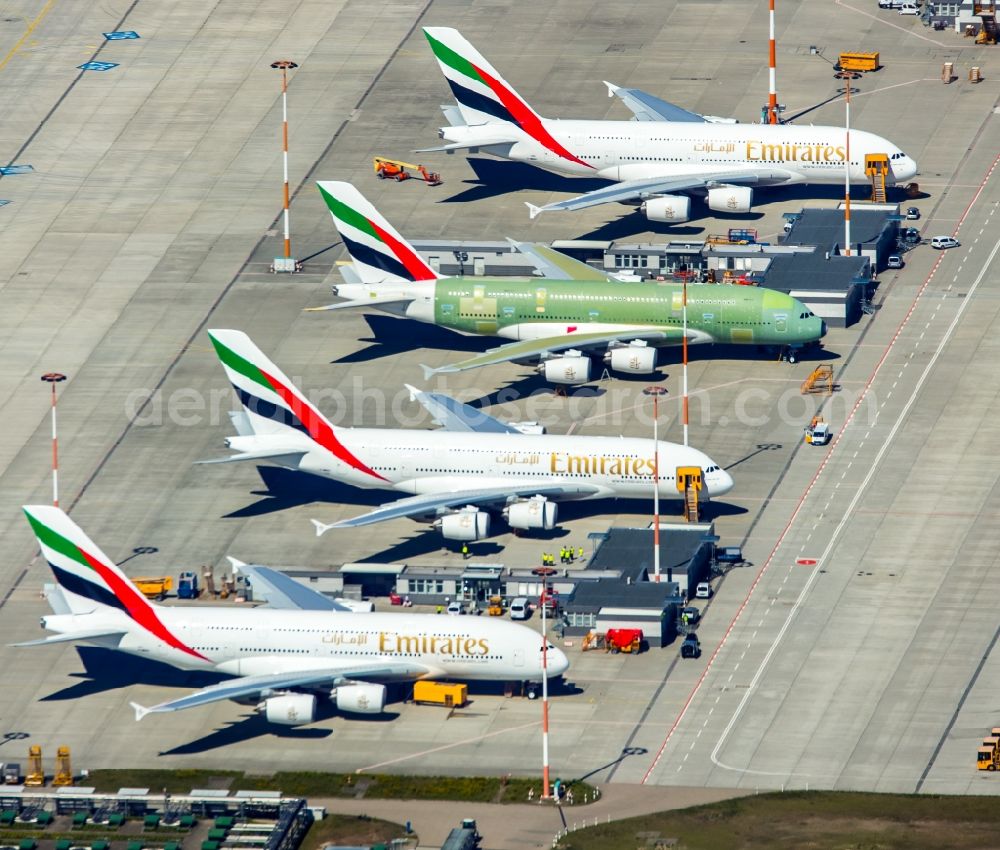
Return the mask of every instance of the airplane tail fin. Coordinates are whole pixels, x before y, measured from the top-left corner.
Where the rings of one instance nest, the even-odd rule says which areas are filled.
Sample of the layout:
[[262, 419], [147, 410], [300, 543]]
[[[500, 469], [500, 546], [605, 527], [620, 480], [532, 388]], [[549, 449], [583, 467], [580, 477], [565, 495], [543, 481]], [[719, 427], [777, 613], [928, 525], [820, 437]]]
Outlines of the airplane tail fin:
[[363, 283], [432, 281], [441, 277], [413, 248], [353, 185], [338, 181], [319, 181], [317, 185], [333, 219], [335, 225], [353, 261], [354, 268]]
[[196, 658], [206, 660], [201, 655], [177, 639], [161, 621], [158, 607], [151, 603], [105, 553], [101, 551], [78, 525], [61, 509], [47, 505], [27, 505], [23, 510], [61, 591], [62, 600], [73, 615], [86, 615], [102, 608], [121, 612], [140, 627], [170, 646]]
[[424, 33], [455, 98], [459, 110], [467, 126], [508, 122], [526, 130], [525, 123], [540, 124], [541, 118], [500, 75], [482, 54], [455, 29], [444, 27], [424, 27]]
[[[467, 125], [502, 125], [518, 130], [549, 151], [568, 161], [587, 168], [594, 167], [576, 156], [551, 134], [544, 119], [530, 107], [477, 50], [456, 29], [441, 27], [426, 27], [424, 33], [456, 100], [458, 108]], [[519, 141], [522, 137], [516, 134], [509, 141]], [[462, 141], [461, 146], [469, 146], [468, 142]], [[496, 140], [482, 143], [495, 144]]]
[[248, 431], [255, 436], [281, 434], [313, 436], [322, 432], [332, 432], [332, 426], [318, 410], [307, 401], [287, 377], [253, 342], [248, 335], [240, 331], [224, 329], [210, 329], [208, 333], [217, 355], [243, 408], [242, 415], [233, 418], [237, 431], [245, 437]]
[[142, 612], [153, 606], [126, 576], [61, 509], [47, 505], [30, 505], [22, 507], [58, 585], [61, 598], [72, 614], [82, 614], [94, 611], [97, 605], [121, 610]]
[[282, 372], [253, 342], [248, 335], [240, 331], [228, 329], [210, 329], [208, 333], [229, 380], [241, 403], [248, 423], [255, 435], [294, 434], [299, 441], [304, 436], [351, 468], [382, 482], [385, 478], [368, 467], [344, 446], [337, 434], [337, 430], [315, 406], [311, 404]]

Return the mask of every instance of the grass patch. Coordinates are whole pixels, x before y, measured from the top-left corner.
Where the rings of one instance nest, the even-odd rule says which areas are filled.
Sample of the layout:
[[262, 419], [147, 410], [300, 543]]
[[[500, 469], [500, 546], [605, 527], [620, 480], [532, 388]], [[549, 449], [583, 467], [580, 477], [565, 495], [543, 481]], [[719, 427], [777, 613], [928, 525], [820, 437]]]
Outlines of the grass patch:
[[402, 825], [363, 816], [328, 815], [324, 820], [314, 822], [300, 846], [300, 850], [319, 850], [324, 844], [333, 843], [348, 845], [369, 846], [380, 843], [387, 844], [394, 839], [408, 837], [416, 840], [415, 833], [407, 836]]
[[558, 842], [561, 850], [613, 850], [645, 846], [656, 839], [677, 839], [677, 850], [771, 850], [777, 848], [824, 850], [974, 850], [995, 845], [996, 828], [1000, 821], [1000, 809], [992, 796], [965, 796], [884, 795], [843, 792], [796, 792], [761, 795], [615, 822], [572, 832]]
[[244, 774], [238, 771], [186, 769], [180, 770], [146, 769], [116, 769], [112, 770], [91, 770], [84, 784], [95, 787], [98, 792], [115, 792], [122, 787], [148, 788], [151, 794], [161, 794], [165, 788], [170, 794], [185, 794], [194, 788], [233, 789], [237, 780], [243, 781]]
[[[541, 787], [540, 779], [525, 778], [412, 776], [389, 774], [353, 774], [310, 772], [279, 772], [270, 776], [211, 770], [99, 770], [91, 772], [87, 781], [101, 792], [114, 792], [123, 787], [148, 787], [152, 793], [160, 793], [164, 787], [171, 793], [182, 794], [194, 788], [215, 788], [280, 791], [286, 795], [311, 798], [326, 797], [357, 797], [363, 799], [396, 799], [451, 800], [461, 802], [526, 802], [531, 788], [537, 800]], [[573, 783], [574, 804], [580, 805], [593, 797], [593, 787], [585, 783]]]

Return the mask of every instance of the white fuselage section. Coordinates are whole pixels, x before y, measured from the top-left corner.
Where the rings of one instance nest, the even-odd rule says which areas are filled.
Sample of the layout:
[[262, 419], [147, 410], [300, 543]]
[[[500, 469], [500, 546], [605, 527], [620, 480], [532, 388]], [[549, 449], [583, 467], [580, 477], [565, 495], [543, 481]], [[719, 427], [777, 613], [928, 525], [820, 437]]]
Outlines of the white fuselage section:
[[[471, 433], [442, 431], [337, 428], [336, 436], [347, 453], [359, 463], [346, 461], [301, 435], [287, 433], [229, 438], [228, 446], [241, 451], [267, 451], [287, 446], [290, 451], [305, 451], [294, 468], [362, 487], [395, 489], [410, 494], [436, 494], [460, 490], [560, 483], [586, 485], [597, 488], [583, 498], [618, 497], [652, 497], [655, 469], [653, 440], [640, 438]], [[727, 493], [734, 483], [728, 473], [698, 449], [660, 441], [658, 452], [659, 495], [677, 497], [676, 472], [677, 467], [700, 467], [709, 497]]]
[[[46, 628], [63, 634], [104, 626], [126, 632], [117, 644], [119, 650], [186, 669], [208, 670], [234, 676], [252, 676], [341, 667], [376, 667], [380, 664], [405, 663], [427, 670], [412, 676], [359, 676], [365, 680], [387, 681], [396, 678], [451, 678], [472, 680], [539, 681], [542, 677], [542, 637], [535, 630], [505, 620], [466, 616], [438, 616], [426, 614], [356, 613], [197, 606], [184, 607], [160, 606], [155, 610], [163, 624], [181, 642], [205, 660], [169, 646], [120, 612], [106, 607], [85, 615], [50, 615], [41, 621]], [[569, 667], [564, 653], [549, 644], [547, 666], [549, 678], [560, 675]]]
[[[477, 138], [495, 142], [498, 132], [510, 133], [511, 144], [484, 144], [483, 150], [516, 161], [527, 162], [557, 173], [578, 176], [596, 176], [615, 181], [636, 180], [668, 175], [677, 177], [767, 169], [774, 173], [760, 178], [756, 185], [777, 185], [799, 183], [844, 183], [848, 148], [845, 128], [829, 126], [738, 124], [639, 121], [543, 120], [544, 127], [575, 160], [549, 148], [511, 124], [462, 125], [441, 128], [442, 137], [451, 143], [474, 144]], [[886, 139], [861, 130], [850, 131], [850, 181], [867, 182], [864, 157], [868, 154], [886, 154], [889, 158], [888, 184], [910, 180], [918, 171], [915, 161]]]

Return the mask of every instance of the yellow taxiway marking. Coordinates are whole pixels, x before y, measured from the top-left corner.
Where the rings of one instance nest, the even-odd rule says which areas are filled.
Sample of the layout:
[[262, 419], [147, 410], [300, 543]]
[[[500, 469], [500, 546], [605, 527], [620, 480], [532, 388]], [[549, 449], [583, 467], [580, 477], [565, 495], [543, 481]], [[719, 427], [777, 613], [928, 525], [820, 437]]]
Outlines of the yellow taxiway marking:
[[0, 69], [1, 71], [21, 48], [27, 39], [48, 13], [54, 4], [56, 0], [47, 0], [39, 13], [31, 22], [24, 33], [0, 62]]

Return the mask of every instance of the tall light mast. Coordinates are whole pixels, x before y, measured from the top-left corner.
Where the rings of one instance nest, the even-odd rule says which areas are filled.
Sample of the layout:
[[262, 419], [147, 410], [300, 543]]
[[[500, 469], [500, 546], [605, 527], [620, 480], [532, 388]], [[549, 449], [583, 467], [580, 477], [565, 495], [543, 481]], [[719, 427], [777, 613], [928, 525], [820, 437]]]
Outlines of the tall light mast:
[[769, 0], [769, 90], [767, 114], [767, 124], [779, 124], [778, 117], [776, 86], [776, 50], [775, 27], [775, 0]]

